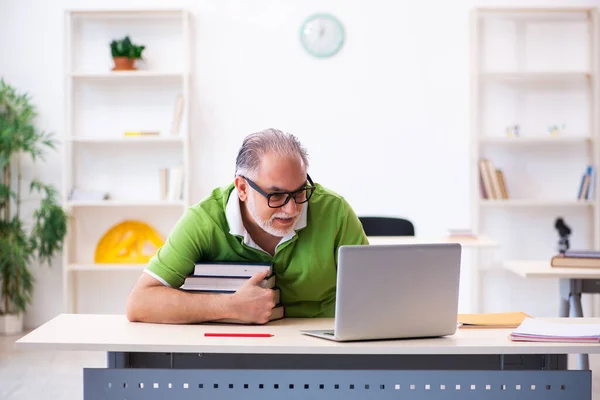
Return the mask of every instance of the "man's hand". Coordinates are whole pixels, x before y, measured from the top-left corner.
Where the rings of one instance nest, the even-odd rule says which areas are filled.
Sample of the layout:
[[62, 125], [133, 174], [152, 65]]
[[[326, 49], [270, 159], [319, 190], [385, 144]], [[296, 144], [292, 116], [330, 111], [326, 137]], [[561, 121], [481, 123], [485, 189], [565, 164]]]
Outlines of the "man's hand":
[[250, 323], [258, 323], [262, 324], [268, 322], [272, 312], [272, 308], [275, 306], [274, 299], [274, 292], [270, 289], [265, 289], [258, 286], [260, 282], [268, 276], [268, 271], [266, 270], [253, 276], [238, 289], [232, 296], [232, 305], [233, 311], [236, 315], [236, 319]]

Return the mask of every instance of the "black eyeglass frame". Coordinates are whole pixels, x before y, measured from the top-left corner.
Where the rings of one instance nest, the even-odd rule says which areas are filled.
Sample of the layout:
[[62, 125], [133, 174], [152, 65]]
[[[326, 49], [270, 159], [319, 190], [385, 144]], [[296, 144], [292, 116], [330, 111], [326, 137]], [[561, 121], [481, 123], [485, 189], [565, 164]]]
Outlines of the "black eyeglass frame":
[[[316, 188], [310, 176], [307, 173], [307, 180], [311, 186], [306, 186], [296, 191], [292, 192], [283, 192], [285, 191], [268, 193], [263, 190], [254, 182], [250, 179], [242, 175], [239, 176], [246, 180], [251, 187], [267, 199], [267, 203], [270, 208], [280, 208], [286, 205], [293, 196], [295, 204], [302, 204], [307, 202], [311, 198], [313, 193]], [[271, 197], [275, 195], [287, 195], [286, 199], [281, 205], [275, 206], [270, 205]], [[298, 201], [295, 196], [306, 190], [306, 199], [302, 201]]]

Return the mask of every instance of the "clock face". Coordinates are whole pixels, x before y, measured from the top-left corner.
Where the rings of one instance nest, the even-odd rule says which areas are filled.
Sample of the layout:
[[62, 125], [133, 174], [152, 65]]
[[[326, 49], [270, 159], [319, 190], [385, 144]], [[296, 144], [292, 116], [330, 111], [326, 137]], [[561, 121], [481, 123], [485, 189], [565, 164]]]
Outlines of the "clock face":
[[344, 41], [344, 33], [342, 25], [336, 18], [328, 14], [315, 14], [305, 20], [301, 28], [300, 35], [300, 39], [302, 44], [307, 51], [314, 56], [322, 58], [331, 56], [338, 52]]

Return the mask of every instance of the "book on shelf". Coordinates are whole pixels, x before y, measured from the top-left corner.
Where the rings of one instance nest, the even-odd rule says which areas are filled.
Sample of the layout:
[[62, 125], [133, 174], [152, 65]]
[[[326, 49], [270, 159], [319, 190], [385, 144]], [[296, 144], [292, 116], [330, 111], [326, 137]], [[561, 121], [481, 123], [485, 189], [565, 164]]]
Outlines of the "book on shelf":
[[184, 100], [182, 95], [178, 95], [176, 98], [175, 108], [171, 128], [171, 136], [177, 136], [179, 133], [182, 116], [183, 110], [183, 102]]
[[457, 322], [459, 323], [459, 328], [464, 329], [498, 329], [517, 328], [529, 315], [522, 312], [506, 312], [504, 313], [467, 314], [458, 314]]
[[488, 159], [479, 159], [479, 166], [480, 188], [482, 199], [508, 199], [509, 197], [505, 178], [502, 170], [495, 168], [494, 164]]
[[595, 197], [595, 193], [597, 174], [596, 167], [592, 165], [588, 165], [584, 173], [581, 178], [577, 198], [579, 200], [593, 200]]
[[573, 322], [575, 323], [563, 322], [554, 322], [541, 320], [530, 318], [526, 318], [509, 336], [510, 340], [517, 342], [560, 342], [583, 343], [600, 343], [600, 324], [592, 324]]
[[183, 196], [183, 188], [184, 174], [183, 165], [180, 164], [169, 168], [161, 168], [159, 171], [159, 181], [160, 199], [172, 201], [181, 200]]
[[577, 251], [572, 250], [566, 252], [563, 254], [556, 255], [551, 258], [551, 266], [561, 268], [600, 268], [600, 252], [579, 250]]

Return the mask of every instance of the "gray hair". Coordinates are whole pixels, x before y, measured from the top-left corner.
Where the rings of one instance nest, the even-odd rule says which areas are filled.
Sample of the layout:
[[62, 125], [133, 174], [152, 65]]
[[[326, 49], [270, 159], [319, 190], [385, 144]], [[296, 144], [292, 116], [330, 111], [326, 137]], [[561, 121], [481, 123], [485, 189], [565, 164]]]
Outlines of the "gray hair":
[[242, 175], [249, 175], [251, 179], [257, 174], [260, 167], [261, 160], [261, 156], [267, 153], [272, 152], [278, 155], [300, 156], [307, 169], [308, 167], [308, 155], [306, 150], [295, 136], [276, 129], [270, 128], [248, 135], [244, 140], [239, 150], [236, 162], [235, 176]]

